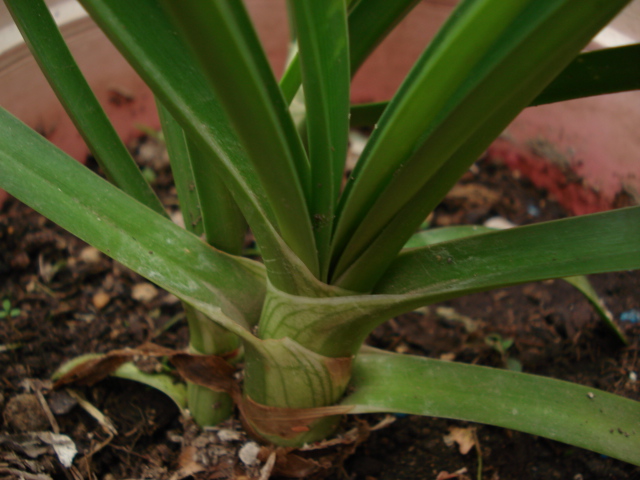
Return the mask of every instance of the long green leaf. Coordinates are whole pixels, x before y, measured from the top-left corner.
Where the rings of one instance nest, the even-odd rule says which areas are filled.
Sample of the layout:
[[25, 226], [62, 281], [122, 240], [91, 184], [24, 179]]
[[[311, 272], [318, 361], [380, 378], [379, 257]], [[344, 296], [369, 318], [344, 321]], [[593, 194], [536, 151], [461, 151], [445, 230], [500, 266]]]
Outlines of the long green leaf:
[[340, 404], [355, 406], [349, 413], [396, 412], [458, 419], [483, 423], [530, 433], [584, 448], [640, 466], [640, 403], [632, 400], [589, 387], [544, 377], [490, 368], [405, 355], [401, 355], [367, 349], [356, 357], [351, 385], [352, 391]]
[[171, 115], [169, 111], [156, 98], [156, 104], [166, 147], [169, 155], [171, 168], [185, 227], [190, 232], [200, 236], [204, 231], [200, 202], [199, 198], [184, 131]]
[[348, 139], [349, 85], [350, 81], [348, 39], [346, 10], [344, 0], [335, 0], [320, 2], [313, 0], [291, 0], [289, 4], [296, 23], [304, 91], [309, 93], [305, 98], [307, 118], [308, 146], [311, 169], [311, 195], [310, 208], [320, 265], [320, 278], [326, 281], [334, 209], [340, 190], [346, 156]]
[[22, 0], [6, 0], [5, 2], [24, 38], [26, 43], [52, 88], [108, 179], [139, 201], [160, 213], [166, 215], [164, 208], [151, 188], [142, 175], [138, 167], [114, 129], [78, 67], [43, 0], [26, 1]]
[[[529, 105], [534, 106], [604, 94], [616, 93], [640, 89], [640, 44], [618, 47], [600, 50], [579, 54]], [[350, 126], [355, 127], [374, 126], [390, 102], [377, 102], [352, 105], [350, 112]]]
[[[495, 229], [487, 227], [474, 225], [463, 225], [428, 229], [414, 234], [404, 246], [405, 249], [423, 247], [470, 236], [495, 231]], [[624, 334], [615, 323], [611, 313], [593, 288], [587, 277], [583, 276], [570, 276], [562, 279], [578, 290], [592, 305], [606, 326], [623, 344], [628, 345], [628, 340]]]
[[373, 241], [369, 242], [358, 258], [345, 272], [341, 277], [333, 279], [334, 283], [347, 286], [348, 289], [369, 290], [390, 264], [395, 255], [414, 232], [417, 227], [440, 202], [463, 174], [486, 148], [489, 139], [495, 138], [503, 128], [521, 109], [522, 105], [518, 100], [522, 95], [522, 91], [529, 91], [532, 87], [545, 81], [547, 74], [546, 70], [533, 69], [527, 77], [521, 81], [517, 88], [503, 94], [502, 105], [492, 114], [491, 118], [478, 128], [437, 171], [423, 186], [418, 193], [403, 206]]
[[532, 106], [592, 96], [640, 89], [640, 44], [630, 45], [594, 51], [581, 54], [539, 95], [531, 102]]
[[253, 336], [247, 329], [259, 319], [265, 288], [264, 268], [256, 262], [226, 254], [213, 248], [164, 217], [152, 211], [66, 155], [2, 108], [0, 112], [0, 187], [82, 239], [207, 314], [228, 329], [252, 342]]
[[571, 276], [563, 279], [583, 294], [587, 300], [591, 303], [607, 328], [625, 345], [629, 345], [629, 341], [624, 333], [615, 322], [612, 314], [607, 307], [602, 299], [597, 293], [586, 276]]
[[[360, 0], [356, 2], [350, 2], [348, 20], [349, 40], [351, 65], [350, 69], [352, 77], [375, 48], [390, 32], [411, 10], [417, 4], [418, 0]], [[287, 104], [291, 103], [301, 84], [302, 80], [299, 58], [296, 54], [291, 60], [280, 82], [281, 88]]]
[[[515, 115], [503, 115], [512, 107], [524, 108], [572, 59], [594, 34], [627, 2], [623, 0], [608, 3], [603, 9], [596, 0], [581, 2], [578, 9], [574, 0], [559, 0], [541, 3], [530, 0], [507, 2], [485, 0], [476, 2], [463, 2], [460, 11], [443, 29], [409, 75], [392, 104], [386, 110], [359, 163], [352, 188], [348, 189], [346, 199], [336, 229], [334, 256], [337, 260], [336, 275], [341, 275], [399, 211], [476, 131], [492, 133], [483, 140], [486, 146]], [[529, 81], [532, 75], [536, 76], [537, 82]], [[567, 30], [572, 32], [567, 42]]]
[[194, 60], [188, 48], [175, 33], [171, 18], [155, 0], [138, 0], [134, 3], [124, 0], [114, 0], [107, 2], [96, 0], [79, 0], [83, 6], [143, 79], [184, 130], [186, 135], [221, 162], [220, 170], [229, 189], [257, 239], [272, 282], [290, 290], [304, 286], [306, 275], [311, 276], [282, 240], [277, 220], [271, 208], [270, 201], [253, 167], [240, 143], [208, 81]]
[[169, 155], [176, 188], [182, 211], [186, 229], [197, 235], [204, 233], [207, 243], [225, 252], [240, 256], [242, 252], [247, 225], [238, 207], [215, 168], [220, 163], [219, 159], [212, 158], [210, 151], [201, 149], [196, 143], [188, 139], [180, 126], [161, 103], [157, 102], [158, 110]]
[[394, 1], [382, 0], [360, 0], [349, 13], [350, 50], [352, 75], [354, 75], [368, 57], [402, 19], [418, 4], [420, 0], [398, 0]]
[[291, 248], [316, 276], [319, 271], [314, 239], [307, 204], [309, 196], [309, 165], [301, 142], [265, 55], [242, 3], [235, 1], [221, 0], [216, 2], [164, 2], [176, 23], [180, 25], [210, 83], [216, 92], [240, 139], [249, 156], [269, 198], [283, 238]]
[[189, 140], [180, 126], [162, 104], [158, 102], [158, 108], [167, 147], [170, 157], [172, 170], [185, 224], [187, 230], [197, 235], [204, 233], [207, 243], [223, 251], [236, 255], [241, 254], [246, 230], [246, 223], [236, 204], [215, 169], [216, 162], [211, 156], [211, 152], [202, 150], [196, 143]]
[[[182, 129], [160, 102], [156, 102], [166, 144], [170, 157], [172, 170], [186, 229], [197, 236], [204, 232], [207, 243], [228, 253], [239, 255], [242, 250], [246, 225], [229, 193], [213, 170], [213, 160], [209, 158], [195, 145], [187, 139]], [[213, 322], [202, 313], [184, 302], [183, 306], [189, 326], [189, 348], [193, 353], [212, 355], [226, 354], [238, 348], [240, 342], [237, 336]], [[233, 402], [226, 393], [213, 391], [203, 386], [187, 382], [186, 398], [188, 398], [189, 411], [199, 425], [215, 425], [228, 418], [233, 410]]]
[[367, 335], [378, 325], [390, 318], [422, 306], [482, 291], [541, 280], [640, 268], [640, 207], [631, 207], [614, 211], [588, 215], [477, 235], [403, 251], [384, 275], [371, 295], [345, 294], [341, 297], [321, 299], [290, 295], [271, 289], [267, 295], [264, 310], [278, 311], [277, 318], [263, 334], [273, 338], [287, 337], [322, 355], [338, 357], [355, 354]]
[[209, 152], [203, 149], [196, 143], [186, 138], [188, 150], [194, 174], [194, 178], [200, 202], [204, 231], [207, 243], [225, 252], [237, 255], [242, 253], [247, 226], [243, 216], [221, 177], [220, 173], [216, 168], [216, 164]]
[[613, 211], [581, 216], [482, 234], [401, 252], [374, 289], [377, 294], [407, 294], [421, 296], [432, 301], [431, 293], [439, 292], [432, 299], [448, 298], [454, 291], [456, 296], [477, 291], [525, 282], [584, 274], [640, 268], [640, 207], [630, 207]]

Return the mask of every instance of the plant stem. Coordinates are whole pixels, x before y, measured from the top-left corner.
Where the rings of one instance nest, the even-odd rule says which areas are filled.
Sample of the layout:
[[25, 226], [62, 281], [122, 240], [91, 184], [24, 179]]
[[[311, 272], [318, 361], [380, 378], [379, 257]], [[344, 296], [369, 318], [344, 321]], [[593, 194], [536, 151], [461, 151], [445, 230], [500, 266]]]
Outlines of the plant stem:
[[[246, 356], [244, 386], [245, 398], [263, 406], [284, 408], [313, 408], [334, 405], [343, 395], [351, 376], [352, 357], [331, 358], [320, 355], [307, 349], [288, 338], [264, 340], [258, 347], [246, 345]], [[259, 418], [261, 426], [256, 425], [251, 418], [244, 417], [255, 432], [272, 443], [288, 446], [298, 446], [325, 438], [335, 431], [341, 418], [335, 414], [315, 419], [311, 419], [301, 428], [289, 427], [288, 411], [278, 411], [274, 418], [279, 418], [265, 426], [264, 419]]]
[[[193, 353], [208, 355], [219, 355], [228, 354], [238, 349], [239, 345], [238, 337], [210, 320], [203, 314], [185, 303], [184, 306], [189, 326], [190, 338], [189, 350]], [[187, 396], [189, 409], [196, 422], [202, 426], [215, 425], [228, 418], [233, 410], [233, 403], [230, 397], [225, 393], [214, 391], [205, 387], [187, 382]]]

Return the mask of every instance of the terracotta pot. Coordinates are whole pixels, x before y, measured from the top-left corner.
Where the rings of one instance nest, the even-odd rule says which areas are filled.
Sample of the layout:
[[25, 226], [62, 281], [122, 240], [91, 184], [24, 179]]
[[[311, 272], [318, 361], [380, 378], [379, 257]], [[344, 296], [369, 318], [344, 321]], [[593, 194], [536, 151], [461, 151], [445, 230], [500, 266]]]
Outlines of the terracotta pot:
[[[533, 108], [524, 112], [489, 150], [490, 154], [504, 159], [512, 166], [531, 176], [536, 183], [552, 190], [564, 204], [579, 214], [608, 208], [623, 189], [640, 200], [640, 169], [637, 165], [640, 154], [640, 136], [636, 134], [640, 119], [640, 92], [633, 92]], [[127, 142], [140, 134], [139, 125], [158, 128], [159, 124], [151, 93], [74, 0], [50, 0], [51, 8], [80, 66], [121, 136]], [[87, 156], [86, 147], [33, 61], [3, 5], [0, 5], [0, 104], [46, 136], [54, 143], [81, 161]], [[424, 0], [397, 28], [362, 68], [354, 80], [352, 98], [354, 102], [389, 100], [410, 67], [457, 1], [453, 0]], [[248, 5], [276, 72], [281, 72], [286, 56], [287, 24], [284, 0], [249, 0]], [[599, 41], [608, 46], [640, 37], [636, 27], [640, 12], [640, 0], [636, 0]], [[575, 185], [565, 180], [568, 169], [576, 173], [591, 193], [576, 203]]]

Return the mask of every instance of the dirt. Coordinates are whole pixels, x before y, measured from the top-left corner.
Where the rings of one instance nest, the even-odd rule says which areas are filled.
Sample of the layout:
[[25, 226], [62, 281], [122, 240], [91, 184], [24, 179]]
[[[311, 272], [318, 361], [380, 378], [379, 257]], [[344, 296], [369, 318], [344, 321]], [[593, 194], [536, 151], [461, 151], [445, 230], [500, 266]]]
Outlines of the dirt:
[[[16, 201], [10, 200], [0, 211], [0, 299], [9, 301], [5, 316], [0, 321], [0, 478], [110, 480], [135, 478], [176, 479], [248, 478], [260, 475], [261, 462], [244, 469], [237, 452], [249, 441], [233, 421], [204, 433], [180, 417], [178, 410], [164, 394], [131, 382], [111, 378], [90, 388], [51, 392], [50, 376], [62, 362], [88, 352], [105, 352], [150, 341], [178, 349], [187, 344], [187, 329], [178, 299], [152, 285]], [[630, 341], [625, 347], [605, 328], [590, 305], [579, 293], [562, 281], [550, 281], [477, 294], [426, 308], [387, 322], [371, 335], [369, 344], [401, 352], [523, 371], [577, 382], [640, 400], [639, 365], [640, 323], [633, 321], [639, 309], [640, 271], [598, 275], [590, 278]], [[418, 479], [640, 479], [640, 468], [593, 453], [541, 438], [504, 429], [440, 419], [399, 415], [391, 425], [373, 432], [345, 462], [337, 461], [328, 478], [361, 480]], [[483, 159], [462, 180], [431, 218], [432, 225], [481, 224], [496, 215], [518, 225], [568, 216], [551, 196], [495, 160]], [[151, 143], [143, 143], [141, 161], [169, 210], [177, 212], [177, 197], [167, 165]], [[33, 432], [46, 431], [68, 436], [79, 451], [68, 469], [50, 438]], [[467, 453], [461, 454], [459, 443], [447, 444], [444, 439], [450, 434], [467, 436]], [[364, 419], [373, 426], [382, 417], [369, 416]]]

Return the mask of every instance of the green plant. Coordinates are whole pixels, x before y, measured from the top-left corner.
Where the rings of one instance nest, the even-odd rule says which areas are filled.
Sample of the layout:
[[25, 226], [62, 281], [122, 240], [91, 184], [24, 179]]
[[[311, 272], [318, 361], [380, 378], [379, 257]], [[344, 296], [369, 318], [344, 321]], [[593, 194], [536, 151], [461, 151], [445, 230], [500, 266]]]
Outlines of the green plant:
[[12, 308], [12, 305], [10, 299], [4, 299], [2, 303], [2, 307], [0, 310], [0, 319], [5, 318], [13, 318], [17, 317], [21, 314], [21, 310], [18, 308]]
[[[638, 45], [579, 56], [579, 52], [628, 0], [464, 0], [414, 66], [390, 104], [352, 108], [352, 122], [375, 122], [373, 133], [345, 189], [341, 190], [350, 114], [349, 79], [375, 46], [417, 0], [291, 0], [289, 6], [299, 45], [278, 85], [241, 1], [80, 0], [85, 8], [148, 84], [156, 96], [187, 231], [172, 223], [99, 109], [41, 1], [5, 0], [29, 45], [113, 185], [82, 167], [7, 113], [0, 113], [0, 186], [97, 248], [173, 293], [184, 302], [191, 331], [191, 352], [236, 357], [244, 349], [244, 381], [241, 392], [220, 357], [205, 357], [224, 371], [211, 381], [189, 375], [189, 407], [200, 422], [209, 422], [213, 394], [202, 383], [231, 394], [254, 433], [277, 444], [298, 445], [330, 435], [342, 414], [388, 411], [467, 419], [542, 435], [640, 464], [640, 431], [632, 427], [640, 414], [640, 403], [582, 386], [519, 373], [382, 352], [361, 346], [368, 333], [386, 319], [422, 306], [469, 293], [531, 281], [640, 267], [640, 207], [636, 207], [495, 232], [477, 232], [448, 240], [402, 248], [450, 188], [498, 134], [525, 106], [638, 87]], [[262, 263], [240, 256], [247, 223], [259, 245]], [[287, 107], [303, 85], [304, 118], [296, 127]], [[180, 364], [186, 357], [159, 351]]]

